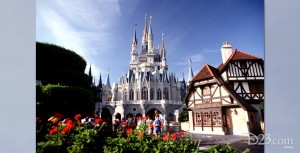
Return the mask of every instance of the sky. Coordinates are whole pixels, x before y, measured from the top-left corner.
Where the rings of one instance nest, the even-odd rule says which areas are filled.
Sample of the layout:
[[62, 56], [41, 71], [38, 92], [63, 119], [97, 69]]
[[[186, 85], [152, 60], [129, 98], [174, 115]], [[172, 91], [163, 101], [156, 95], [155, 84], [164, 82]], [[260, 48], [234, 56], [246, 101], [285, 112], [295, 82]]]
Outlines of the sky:
[[147, 21], [152, 15], [152, 29], [154, 40], [154, 47], [161, 46], [161, 36], [163, 32], [169, 73], [173, 72], [180, 81], [184, 77], [187, 81], [188, 75], [189, 58], [191, 58], [194, 75], [206, 64], [216, 67], [221, 64], [222, 60], [220, 49], [224, 41], [228, 41], [232, 47], [260, 57], [264, 59], [264, 0], [190, 0], [186, 1], [182, 0], [92, 0], [86, 1], [62, 0], [53, 0], [51, 1], [36, 1], [36, 41], [55, 44], [71, 50], [82, 56], [87, 61], [86, 74], [91, 64], [92, 70], [92, 74], [98, 84], [100, 71], [102, 76], [102, 83], [106, 80], [108, 72], [110, 76], [110, 83], [118, 82], [123, 73], [127, 72], [129, 67], [131, 47], [134, 31], [134, 25], [137, 24], [136, 28], [138, 43], [138, 49], [140, 52], [145, 13], [147, 16]]

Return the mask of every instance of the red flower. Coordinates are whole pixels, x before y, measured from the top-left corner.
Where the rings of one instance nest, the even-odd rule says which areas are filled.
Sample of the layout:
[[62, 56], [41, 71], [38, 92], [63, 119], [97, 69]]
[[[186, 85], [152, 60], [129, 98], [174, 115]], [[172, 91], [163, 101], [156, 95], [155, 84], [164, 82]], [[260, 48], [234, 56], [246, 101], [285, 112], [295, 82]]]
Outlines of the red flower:
[[55, 112], [54, 115], [55, 118], [63, 118], [63, 114], [59, 113], [60, 112]]
[[175, 133], [173, 133], [172, 138], [174, 141], [177, 139], [177, 134]]
[[140, 131], [138, 134], [138, 137], [142, 137], [143, 135], [142, 131], [141, 133]]
[[133, 128], [129, 128], [125, 131], [127, 132], [127, 137], [129, 137], [133, 130], [131, 129]]
[[145, 121], [147, 120], [147, 117], [143, 117], [142, 120]]
[[133, 131], [132, 128], [128, 128], [126, 132], [129, 133], [131, 133]]
[[49, 131], [49, 133], [50, 135], [58, 133], [58, 129], [54, 127], [54, 128]]
[[167, 141], [169, 138], [169, 134], [166, 134], [163, 138], [163, 140]]
[[182, 135], [183, 137], [184, 133], [183, 130], [182, 132], [181, 130], [180, 135]]
[[127, 126], [127, 122], [125, 121], [123, 122], [124, 126]]
[[103, 123], [103, 120], [101, 118], [97, 117], [95, 117], [95, 122], [101, 124]]
[[69, 127], [65, 127], [62, 131], [63, 135], [64, 134], [68, 133], [71, 129]]
[[76, 114], [78, 115], [75, 115], [74, 119], [77, 120], [81, 119], [82, 115], [80, 114]]

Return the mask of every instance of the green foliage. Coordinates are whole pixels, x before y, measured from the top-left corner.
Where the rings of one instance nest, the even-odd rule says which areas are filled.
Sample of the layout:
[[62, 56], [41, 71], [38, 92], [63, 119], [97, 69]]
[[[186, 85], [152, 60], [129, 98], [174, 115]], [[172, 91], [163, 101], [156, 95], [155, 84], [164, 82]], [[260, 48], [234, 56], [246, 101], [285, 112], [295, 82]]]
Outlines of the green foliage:
[[[187, 153], [198, 152], [198, 148], [199, 144], [197, 141], [190, 140], [182, 136], [179, 139], [177, 135], [175, 138], [169, 135], [169, 134], [162, 137], [158, 137], [150, 136], [144, 132], [147, 127], [147, 125], [142, 125], [136, 130], [131, 131], [133, 132], [128, 132], [126, 133], [126, 129], [119, 131], [119, 137], [117, 138], [108, 138], [106, 142], [108, 143], [104, 146], [104, 152], [115, 153], [124, 153], [128, 152], [135, 153], [135, 152], [142, 153], [158, 153], [165, 152], [172, 153], [185, 152]], [[122, 136], [124, 132], [125, 132], [127, 136], [123, 137], [120, 136]]]
[[86, 66], [86, 61], [80, 56], [74, 52], [70, 50], [63, 48], [63, 47], [52, 44], [37, 42], [36, 45], [36, 75], [37, 80], [41, 80], [43, 84], [55, 84], [59, 83], [63, 85], [69, 85], [82, 87], [88, 89], [92, 83], [89, 77], [84, 73]]
[[[103, 144], [105, 139], [102, 136], [104, 132], [105, 124], [99, 123], [92, 125], [88, 126], [88, 124], [81, 124], [78, 122], [74, 122], [72, 121], [65, 124], [61, 124], [62, 122], [58, 125], [50, 125], [52, 129], [49, 129], [49, 133], [45, 135], [45, 139], [37, 142], [36, 149], [36, 153], [68, 153], [66, 152], [72, 153], [76, 152], [80, 153], [85, 152], [103, 152]], [[56, 132], [50, 131], [57, 128]], [[67, 129], [67, 132], [62, 132]]]
[[50, 114], [51, 112], [58, 111], [68, 115], [74, 115], [74, 112], [81, 113], [88, 112], [92, 112], [94, 107], [94, 103], [95, 97], [91, 90], [84, 89], [84, 88], [69, 86], [58, 85], [54, 85], [48, 84], [49, 85], [42, 86], [42, 96], [41, 100], [37, 105], [37, 115], [41, 117], [42, 118], [44, 118]]
[[183, 108], [182, 109], [182, 110], [179, 114], [178, 121], [180, 122], [184, 122], [189, 121], [188, 110], [189, 109], [185, 107]]
[[56, 103], [81, 104], [88, 104], [93, 102], [93, 95], [91, 91], [83, 88], [70, 86], [57, 85], [53, 85], [49, 84], [47, 85], [42, 87], [43, 99], [44, 102], [48, 103], [52, 103], [52, 104]]
[[[211, 147], [210, 147], [206, 150], [200, 152], [202, 153], [239, 153], [239, 151], [235, 149], [228, 145], [220, 144], [216, 144], [218, 145], [215, 145]], [[248, 147], [244, 152], [245, 153], [249, 151]]]

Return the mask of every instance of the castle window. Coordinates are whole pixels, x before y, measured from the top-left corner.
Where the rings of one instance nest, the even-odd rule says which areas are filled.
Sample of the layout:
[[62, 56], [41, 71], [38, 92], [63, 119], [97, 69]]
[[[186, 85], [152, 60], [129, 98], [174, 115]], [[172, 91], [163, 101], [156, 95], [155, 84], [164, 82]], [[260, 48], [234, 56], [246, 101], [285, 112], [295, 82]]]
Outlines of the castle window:
[[143, 93], [141, 93], [142, 95], [141, 99], [144, 100], [148, 100], [148, 91], [146, 87], [143, 87], [141, 92]]
[[194, 112], [194, 117], [195, 125], [199, 125], [197, 126], [201, 125], [200, 126], [202, 125], [201, 114], [197, 112], [195, 114]]
[[157, 94], [157, 100], [161, 100], [162, 98], [162, 93], [160, 89], [158, 89]]
[[150, 100], [153, 100], [154, 98], [154, 91], [151, 87], [150, 92]]
[[134, 100], [134, 93], [132, 89], [129, 91], [129, 100]]
[[163, 93], [163, 99], [169, 100], [168, 88], [164, 88]]
[[123, 100], [127, 100], [127, 91], [128, 90], [124, 89], [123, 94]]

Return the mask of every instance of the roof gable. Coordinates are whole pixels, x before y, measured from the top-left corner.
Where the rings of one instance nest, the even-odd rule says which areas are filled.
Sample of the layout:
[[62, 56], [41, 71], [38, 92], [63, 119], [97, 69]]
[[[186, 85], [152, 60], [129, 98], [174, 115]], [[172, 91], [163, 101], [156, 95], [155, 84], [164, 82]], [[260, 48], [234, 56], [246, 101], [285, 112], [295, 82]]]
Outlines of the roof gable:
[[218, 74], [214, 71], [218, 71], [218, 70], [211, 66], [207, 64], [192, 78], [191, 82], [205, 79], [213, 77], [217, 75]]
[[230, 61], [235, 60], [262, 60], [262, 59], [258, 57], [248, 53], [235, 49], [235, 50], [224, 64], [222, 63], [219, 65], [217, 69], [220, 71], [221, 71], [225, 68], [223, 67], [226, 67]]

